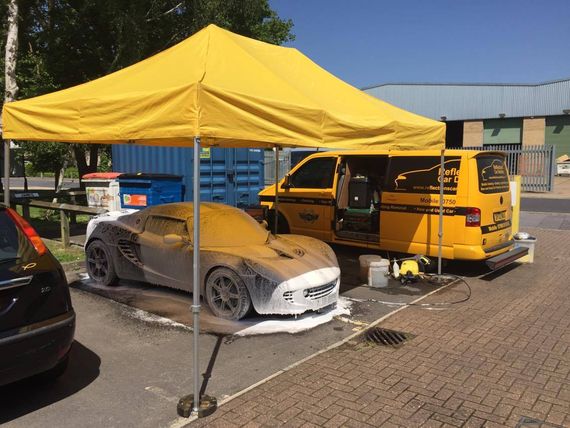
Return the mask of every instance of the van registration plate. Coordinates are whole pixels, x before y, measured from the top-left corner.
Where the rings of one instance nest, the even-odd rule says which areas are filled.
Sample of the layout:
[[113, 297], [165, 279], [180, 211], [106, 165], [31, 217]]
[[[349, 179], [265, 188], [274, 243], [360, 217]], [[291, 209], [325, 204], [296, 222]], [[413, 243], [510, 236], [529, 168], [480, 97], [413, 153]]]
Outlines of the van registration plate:
[[506, 211], [500, 211], [502, 212], [497, 212], [493, 214], [494, 222], [497, 223], [506, 220]]

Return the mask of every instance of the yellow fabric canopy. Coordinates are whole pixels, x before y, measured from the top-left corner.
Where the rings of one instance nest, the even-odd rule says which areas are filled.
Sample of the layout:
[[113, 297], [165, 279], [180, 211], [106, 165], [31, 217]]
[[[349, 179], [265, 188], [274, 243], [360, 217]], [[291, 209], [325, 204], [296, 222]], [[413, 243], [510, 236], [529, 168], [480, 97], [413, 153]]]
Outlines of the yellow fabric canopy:
[[186, 40], [156, 55], [127, 68], [90, 82], [46, 95], [5, 104], [3, 108], [3, 139], [96, 143], [132, 143], [148, 145], [191, 146], [195, 137], [200, 137], [204, 146], [244, 147], [297, 146], [329, 148], [411, 148], [443, 147], [445, 136], [445, 124], [410, 113], [372, 97], [336, 78], [295, 49], [276, 46], [237, 35], [214, 25], [210, 25]]

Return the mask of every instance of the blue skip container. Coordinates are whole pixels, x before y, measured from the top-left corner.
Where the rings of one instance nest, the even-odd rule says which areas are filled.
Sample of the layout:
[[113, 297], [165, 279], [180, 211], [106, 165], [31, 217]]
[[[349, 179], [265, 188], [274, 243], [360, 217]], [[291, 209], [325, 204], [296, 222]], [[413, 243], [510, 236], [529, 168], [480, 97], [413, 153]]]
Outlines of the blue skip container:
[[126, 174], [122, 174], [118, 177], [119, 187], [119, 193], [121, 201], [121, 208], [142, 209], [148, 206], [158, 205], [168, 203], [183, 201], [183, 193], [182, 176], [166, 174], [150, 174], [142, 173], [130, 174]]

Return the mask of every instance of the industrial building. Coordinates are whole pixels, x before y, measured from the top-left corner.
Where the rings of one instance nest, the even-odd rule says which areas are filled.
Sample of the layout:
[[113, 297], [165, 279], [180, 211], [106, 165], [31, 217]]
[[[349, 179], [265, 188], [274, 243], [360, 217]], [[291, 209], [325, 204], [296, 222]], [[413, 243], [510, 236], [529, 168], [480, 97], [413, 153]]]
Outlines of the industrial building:
[[364, 91], [391, 104], [412, 112], [437, 120], [445, 121], [447, 125], [446, 143], [448, 147], [480, 147], [485, 145], [514, 144], [525, 146], [550, 145], [555, 146], [557, 156], [565, 154], [570, 155], [570, 79], [559, 80], [533, 84], [469, 84], [445, 83], [440, 84], [426, 83], [391, 83], [363, 88]]

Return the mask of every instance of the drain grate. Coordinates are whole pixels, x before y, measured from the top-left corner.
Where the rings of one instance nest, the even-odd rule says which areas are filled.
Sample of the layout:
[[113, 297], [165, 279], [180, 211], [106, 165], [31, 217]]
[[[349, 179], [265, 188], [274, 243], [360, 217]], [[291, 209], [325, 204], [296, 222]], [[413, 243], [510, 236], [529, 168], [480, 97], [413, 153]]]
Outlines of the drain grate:
[[525, 416], [522, 416], [517, 424], [514, 428], [563, 428], [563, 426], [559, 425], [552, 424], [545, 421]]
[[396, 331], [377, 327], [365, 331], [365, 339], [368, 343], [377, 345], [382, 346], [391, 346], [397, 348], [401, 346], [405, 343], [414, 338], [415, 336], [409, 333], [401, 332]]

